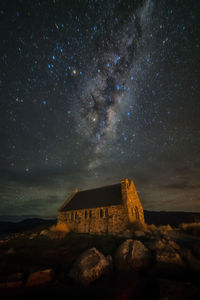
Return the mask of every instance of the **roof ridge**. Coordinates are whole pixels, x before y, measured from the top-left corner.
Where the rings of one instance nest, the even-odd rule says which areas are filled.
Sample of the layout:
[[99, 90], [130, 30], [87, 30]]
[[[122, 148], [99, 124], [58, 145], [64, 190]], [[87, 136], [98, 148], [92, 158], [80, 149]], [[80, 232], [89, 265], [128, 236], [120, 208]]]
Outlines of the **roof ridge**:
[[85, 190], [81, 190], [76, 193], [84, 192], [93, 191], [98, 189], [105, 188], [113, 186], [121, 185], [121, 183], [116, 183], [118, 184], [113, 184], [99, 187], [94, 188]]

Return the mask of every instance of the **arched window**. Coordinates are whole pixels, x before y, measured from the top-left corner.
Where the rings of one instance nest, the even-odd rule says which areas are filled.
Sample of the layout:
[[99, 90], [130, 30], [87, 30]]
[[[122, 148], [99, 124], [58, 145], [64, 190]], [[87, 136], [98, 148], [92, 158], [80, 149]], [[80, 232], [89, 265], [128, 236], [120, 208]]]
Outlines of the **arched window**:
[[87, 219], [88, 213], [89, 212], [85, 211], [85, 219]]
[[139, 213], [137, 205], [135, 208], [136, 220], [139, 220]]
[[90, 209], [89, 213], [89, 217], [91, 220], [92, 215], [92, 211]]
[[73, 211], [71, 214], [71, 221], [73, 221]]
[[103, 209], [100, 209], [100, 218], [103, 218]]
[[108, 217], [108, 208], [106, 208], [105, 211], [105, 216]]
[[78, 217], [78, 215], [76, 211], [75, 213], [75, 219], [79, 218]]

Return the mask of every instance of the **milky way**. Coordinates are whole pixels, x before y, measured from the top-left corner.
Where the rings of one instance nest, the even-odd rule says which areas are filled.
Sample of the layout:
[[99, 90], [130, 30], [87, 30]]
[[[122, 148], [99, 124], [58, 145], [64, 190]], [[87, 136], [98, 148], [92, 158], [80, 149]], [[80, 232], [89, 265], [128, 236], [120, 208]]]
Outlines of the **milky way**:
[[11, 3], [3, 0], [0, 8], [1, 36], [0, 59], [0, 100], [1, 104], [0, 131], [1, 150], [0, 161], [0, 214], [35, 214], [55, 215], [58, 208], [77, 185], [79, 190], [118, 182], [125, 177], [133, 178], [145, 209], [160, 210], [200, 210], [199, 186], [200, 172], [200, 126], [199, 122], [200, 38], [198, 13], [200, 9], [198, 1], [179, 0], [175, 1], [90, 0], [65, 1], [61, 0], [16, 0]]
[[98, 154], [102, 155], [108, 143], [116, 138], [116, 133], [118, 122], [120, 118], [120, 107], [127, 102], [127, 94], [130, 93], [130, 80], [136, 80], [138, 59], [142, 50], [142, 38], [145, 38], [147, 24], [151, 27], [151, 15], [153, 4], [151, 1], [147, 1], [141, 5], [135, 5], [134, 12], [131, 13], [125, 23], [119, 17], [115, 17], [113, 25], [105, 37], [101, 38], [97, 35], [97, 53], [94, 59], [95, 62], [93, 68], [97, 74], [92, 78], [88, 78], [88, 82], [83, 90], [83, 95], [81, 99], [82, 105], [82, 110], [79, 117], [82, 121], [83, 134], [87, 134], [94, 145], [94, 154], [97, 154], [89, 164], [88, 169], [96, 168], [102, 161], [98, 158]]

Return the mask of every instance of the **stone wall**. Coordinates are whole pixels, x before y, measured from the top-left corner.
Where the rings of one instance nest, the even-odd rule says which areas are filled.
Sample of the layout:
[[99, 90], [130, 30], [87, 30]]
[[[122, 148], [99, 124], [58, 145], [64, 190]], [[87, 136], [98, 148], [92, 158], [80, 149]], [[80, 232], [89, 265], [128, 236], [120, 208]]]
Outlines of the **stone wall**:
[[72, 231], [83, 233], [118, 233], [124, 231], [127, 227], [129, 223], [127, 212], [123, 205], [116, 205], [112, 206], [106, 207], [101, 207], [88, 209], [84, 209], [69, 211], [58, 211], [58, 222], [63, 222], [67, 224]]

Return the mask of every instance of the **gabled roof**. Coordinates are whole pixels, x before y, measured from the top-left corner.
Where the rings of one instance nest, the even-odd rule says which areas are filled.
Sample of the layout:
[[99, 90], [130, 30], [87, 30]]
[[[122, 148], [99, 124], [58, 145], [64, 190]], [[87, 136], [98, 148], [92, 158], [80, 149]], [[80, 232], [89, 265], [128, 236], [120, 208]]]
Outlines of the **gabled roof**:
[[94, 189], [77, 192], [72, 198], [71, 200], [66, 202], [66, 204], [61, 207], [60, 211], [76, 210], [80, 209], [93, 208], [105, 206], [119, 205], [122, 204], [121, 184], [114, 184], [116, 185], [112, 185], [98, 188]]

